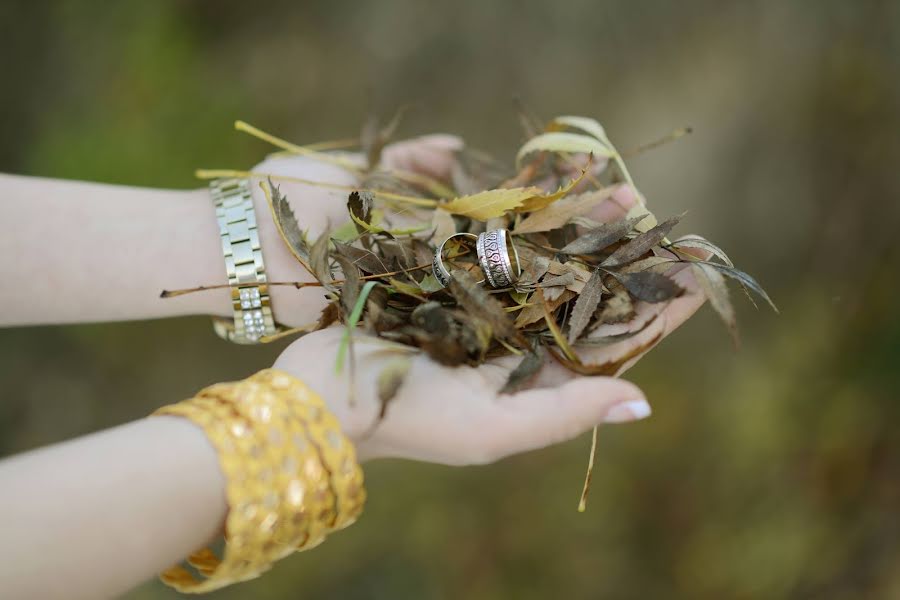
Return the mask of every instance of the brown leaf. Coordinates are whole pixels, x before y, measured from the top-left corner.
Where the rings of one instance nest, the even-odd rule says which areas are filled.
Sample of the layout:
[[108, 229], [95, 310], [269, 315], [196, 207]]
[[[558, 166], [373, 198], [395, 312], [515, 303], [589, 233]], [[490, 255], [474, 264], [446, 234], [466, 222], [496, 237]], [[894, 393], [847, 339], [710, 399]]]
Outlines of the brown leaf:
[[601, 264], [603, 266], [617, 266], [626, 264], [638, 259], [665, 238], [671, 230], [681, 219], [683, 215], [672, 217], [636, 237], [620, 247], [611, 255], [604, 260]]
[[412, 338], [430, 357], [441, 364], [452, 366], [467, 364], [475, 366], [482, 363], [492, 340], [492, 330], [488, 323], [460, 312], [445, 308], [436, 302], [425, 302], [414, 309], [409, 320], [412, 326], [406, 329]]
[[296, 259], [311, 273], [313, 272], [310, 263], [310, 250], [305, 234], [301, 229], [290, 205], [285, 196], [280, 192], [280, 188], [274, 184], [269, 177], [267, 198], [269, 202], [273, 220], [280, 235]]
[[316, 330], [321, 330], [326, 328], [337, 322], [340, 316], [340, 310], [339, 305], [335, 302], [329, 302], [322, 310], [318, 319]]
[[569, 271], [561, 275], [549, 277], [545, 277], [536, 287], [546, 288], [555, 287], [565, 287], [574, 284], [576, 278], [575, 273]]
[[315, 242], [309, 252], [309, 263], [314, 276], [326, 289], [333, 290], [332, 278], [329, 263], [329, 257], [328, 253], [329, 247], [329, 236], [327, 231], [324, 231]]
[[562, 227], [575, 217], [585, 214], [610, 197], [614, 187], [599, 189], [563, 198], [550, 206], [532, 213], [518, 224], [513, 233], [520, 234], [548, 231]]
[[457, 302], [462, 308], [470, 314], [484, 320], [490, 325], [497, 337], [508, 340], [521, 338], [521, 334], [516, 329], [513, 322], [501, 304], [492, 296], [485, 291], [468, 272], [459, 269], [453, 271], [449, 288]]
[[456, 153], [456, 158], [451, 169], [451, 182], [454, 188], [461, 194], [473, 194], [482, 190], [495, 188], [509, 176], [508, 169], [488, 154], [468, 147], [464, 148]]
[[734, 308], [731, 302], [725, 278], [718, 270], [706, 264], [696, 262], [691, 264], [696, 280], [715, 311], [726, 326], [736, 348], [739, 346], [739, 336]]
[[345, 315], [349, 316], [353, 310], [360, 292], [361, 282], [358, 268], [347, 256], [337, 255], [333, 257], [340, 267], [343, 275], [344, 282], [340, 287], [340, 295], [341, 305]]
[[661, 340], [664, 332], [660, 331], [651, 339], [644, 343], [637, 346], [628, 352], [617, 358], [600, 364], [590, 364], [571, 360], [564, 355], [556, 351], [551, 347], [547, 347], [552, 357], [569, 370], [581, 375], [596, 376], [615, 376], [623, 366], [631, 360], [641, 355], [650, 349]]
[[748, 274], [738, 269], [717, 263], [705, 261], [690, 261], [691, 263], [698, 262], [708, 265], [719, 271], [724, 275], [737, 281], [746, 289], [750, 289], [766, 301], [775, 312], [778, 313], [778, 309], [766, 292], [754, 278]]
[[570, 344], [574, 344], [578, 338], [586, 328], [600, 303], [604, 288], [602, 281], [602, 275], [599, 270], [595, 270], [581, 292], [576, 301], [569, 320], [569, 329], [568, 340]]
[[549, 269], [550, 263], [550, 259], [543, 256], [535, 256], [533, 260], [527, 265], [520, 277], [517, 284], [519, 286], [525, 286], [534, 285], [546, 274]]
[[366, 121], [360, 135], [360, 144], [367, 161], [368, 171], [376, 168], [380, 162], [382, 151], [394, 134], [408, 108], [407, 106], [401, 106], [387, 124], [383, 128], [377, 116], [371, 115]]
[[347, 207], [358, 233], [361, 234], [367, 230], [361, 223], [371, 226], [372, 210], [374, 203], [374, 197], [372, 193], [368, 191], [354, 191], [349, 194]]
[[666, 275], [649, 271], [634, 273], [611, 273], [635, 298], [651, 303], [659, 303], [680, 296], [685, 290]]
[[391, 361], [386, 364], [378, 376], [376, 384], [377, 394], [380, 405], [379, 421], [383, 419], [385, 415], [389, 404], [396, 395], [406, 378], [412, 366], [412, 362], [409, 357], [402, 357]]
[[349, 259], [358, 267], [363, 271], [369, 274], [377, 274], [389, 272], [390, 270], [383, 260], [374, 253], [368, 250], [358, 248], [336, 240], [332, 240], [336, 253]]
[[498, 393], [504, 394], [508, 394], [516, 392], [526, 386], [537, 374], [545, 362], [546, 354], [542, 346], [537, 346], [533, 352], [528, 352], [509, 375], [504, 385]]
[[[544, 318], [544, 308], [534, 293], [529, 298], [528, 305], [520, 311], [515, 322], [515, 326], [521, 329]], [[549, 308], [555, 311], [558, 307], [567, 302], [576, 296], [575, 292], [566, 289], [559, 297], [552, 301], [548, 301]]]
[[598, 317], [598, 323], [620, 323], [628, 321], [635, 315], [634, 306], [630, 296], [626, 288], [620, 284], [617, 283], [610, 288], [613, 294], [605, 303]]
[[640, 216], [630, 219], [626, 219], [602, 224], [598, 227], [584, 234], [562, 248], [561, 253], [573, 255], [584, 254], [596, 254], [625, 237], [644, 216]]

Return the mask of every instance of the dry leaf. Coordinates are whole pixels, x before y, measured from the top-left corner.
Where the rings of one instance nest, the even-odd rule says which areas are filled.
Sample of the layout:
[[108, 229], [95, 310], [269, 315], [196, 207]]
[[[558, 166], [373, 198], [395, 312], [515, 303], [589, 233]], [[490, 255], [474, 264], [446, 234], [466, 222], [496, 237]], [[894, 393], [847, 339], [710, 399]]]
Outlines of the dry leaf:
[[569, 329], [568, 342], [573, 345], [578, 338], [586, 328], [595, 312], [600, 302], [604, 288], [602, 281], [602, 276], [599, 270], [595, 270], [586, 284], [575, 302], [569, 321]]
[[606, 300], [602, 309], [598, 317], [598, 323], [603, 324], [611, 324], [627, 322], [633, 318], [635, 314], [633, 302], [626, 288], [617, 282], [611, 287], [612, 296]]
[[379, 421], [385, 417], [388, 406], [391, 401], [396, 396], [411, 368], [412, 362], [409, 357], [401, 357], [390, 361], [383, 368], [379, 374], [376, 383], [377, 396], [380, 403]]
[[674, 241], [670, 245], [671, 248], [682, 249], [689, 248], [702, 250], [708, 252], [722, 260], [728, 267], [734, 267], [733, 263], [726, 253], [719, 247], [711, 242], [700, 236], [691, 234], [682, 237]]
[[371, 225], [372, 215], [372, 211], [374, 204], [374, 195], [368, 191], [354, 191], [349, 194], [347, 205], [348, 210], [351, 217], [356, 226], [357, 233], [362, 233], [368, 229], [363, 225]]
[[341, 286], [340, 298], [342, 307], [345, 314], [349, 315], [352, 311], [356, 303], [361, 287], [361, 282], [358, 268], [351, 259], [341, 255], [333, 256], [335, 261], [341, 268], [344, 282]]
[[301, 229], [290, 205], [285, 196], [281, 194], [279, 187], [273, 184], [272, 179], [268, 178], [268, 188], [261, 184], [266, 195], [277, 230], [290, 251], [294, 256], [309, 272], [313, 273], [310, 263], [310, 251], [305, 233]]
[[739, 347], [739, 338], [736, 317], [724, 275], [714, 268], [700, 262], [691, 263], [696, 280], [715, 311], [726, 326], [735, 346]]
[[545, 209], [563, 197], [582, 181], [586, 174], [588, 167], [584, 167], [578, 176], [574, 178], [566, 184], [559, 187], [558, 191], [548, 194], [538, 194], [526, 199], [519, 207], [515, 208], [515, 212], [532, 212]]
[[598, 227], [584, 234], [562, 248], [561, 253], [572, 255], [595, 254], [607, 248], [611, 245], [619, 241], [628, 234], [643, 217], [639, 216], [634, 218], [621, 220], [602, 224]]
[[609, 198], [614, 187], [603, 188], [603, 189], [586, 192], [572, 196], [566, 197], [543, 209], [531, 213], [517, 225], [513, 233], [519, 235], [530, 233], [548, 231], [563, 227], [574, 218], [588, 212]]
[[368, 170], [374, 170], [380, 162], [383, 149], [392, 138], [404, 115], [408, 108], [407, 106], [401, 106], [387, 124], [382, 128], [376, 115], [371, 115], [365, 122], [360, 135], [360, 145], [367, 160]]
[[472, 218], [476, 220], [484, 221], [501, 216], [511, 210], [518, 208], [528, 199], [541, 194], [542, 190], [536, 187], [520, 187], [507, 189], [495, 189], [456, 198], [440, 206], [441, 209], [449, 213], [456, 214]]
[[354, 247], [336, 240], [331, 240], [336, 252], [340, 255], [349, 258], [358, 267], [363, 271], [370, 274], [377, 274], [389, 272], [390, 270], [383, 260], [371, 251]]
[[650, 303], [657, 303], [672, 299], [682, 294], [684, 290], [670, 278], [665, 275], [648, 271], [633, 273], [612, 273], [615, 278], [634, 296], [638, 299]]
[[577, 129], [589, 134], [601, 142], [607, 142], [608, 138], [602, 125], [595, 119], [579, 116], [560, 116], [554, 118], [549, 124], [548, 129], [552, 131], [562, 128], [566, 128]]
[[514, 370], [510, 373], [504, 385], [498, 393], [505, 394], [509, 394], [518, 391], [524, 387], [537, 375], [544, 363], [546, 356], [545, 351], [542, 346], [537, 346], [533, 352], [527, 352]]
[[696, 262], [711, 266], [726, 276], [736, 280], [746, 289], [748, 288], [765, 300], [776, 313], [780, 312], [774, 303], [765, 291], [752, 276], [738, 269], [717, 263], [705, 261], [690, 261], [692, 264]]
[[333, 290], [333, 286], [328, 254], [329, 246], [329, 237], [328, 232], [323, 232], [315, 242], [310, 250], [309, 264], [313, 275], [326, 289]]
[[642, 233], [619, 248], [611, 255], [602, 262], [600, 266], [610, 267], [623, 265], [634, 261], [640, 258], [665, 238], [674, 226], [679, 222], [683, 215], [679, 215], [668, 219], [644, 233]]
[[521, 339], [521, 333], [517, 331], [507, 312], [503, 308], [501, 304], [481, 287], [468, 272], [461, 270], [454, 270], [451, 276], [450, 290], [461, 307], [471, 315], [480, 318], [489, 324], [497, 336], [505, 340]]
[[577, 153], [591, 154], [598, 157], [611, 157], [615, 154], [606, 144], [594, 137], [575, 133], [563, 132], [551, 132], [541, 134], [530, 139], [519, 150], [516, 157], [517, 169], [525, 156], [535, 152]]
[[542, 256], [536, 256], [525, 268], [518, 281], [517, 287], [522, 287], [535, 285], [549, 270], [550, 262], [549, 258]]

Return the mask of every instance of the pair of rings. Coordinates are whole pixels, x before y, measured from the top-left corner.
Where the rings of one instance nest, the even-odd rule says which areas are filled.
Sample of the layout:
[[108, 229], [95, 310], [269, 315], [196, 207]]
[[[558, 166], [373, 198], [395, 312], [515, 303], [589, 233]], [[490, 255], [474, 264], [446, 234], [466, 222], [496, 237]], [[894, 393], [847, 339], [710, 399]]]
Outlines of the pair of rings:
[[506, 229], [495, 229], [477, 235], [470, 233], [457, 233], [447, 238], [437, 249], [434, 254], [432, 266], [433, 274], [442, 287], [446, 287], [450, 284], [451, 278], [449, 271], [444, 264], [444, 247], [449, 240], [458, 237], [474, 238], [476, 242], [476, 251], [479, 264], [489, 285], [494, 288], [502, 288], [509, 287], [516, 282], [521, 273], [521, 268], [517, 251], [509, 233]]

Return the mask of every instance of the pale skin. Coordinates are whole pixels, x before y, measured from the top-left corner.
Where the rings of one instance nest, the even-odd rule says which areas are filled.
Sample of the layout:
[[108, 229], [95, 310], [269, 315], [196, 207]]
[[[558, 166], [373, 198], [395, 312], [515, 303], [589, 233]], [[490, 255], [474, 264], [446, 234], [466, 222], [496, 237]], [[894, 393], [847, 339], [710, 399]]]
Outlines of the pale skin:
[[[202, 431], [183, 419], [155, 416], [0, 461], [0, 513], [2, 520], [0, 579], [9, 597], [93, 598], [119, 596], [218, 536], [228, 509], [216, 455]], [[195, 314], [229, 315], [229, 292], [221, 289], [160, 300], [160, 290], [226, 284], [217, 228], [207, 192], [156, 190], [0, 175], [0, 208], [10, 226], [1, 238], [0, 326], [140, 319]], [[411, 354], [413, 367], [382, 421], [376, 423], [380, 406], [372, 390], [383, 363], [397, 356], [360, 334], [355, 337], [356, 367], [354, 381], [333, 372], [341, 328], [331, 328], [302, 337], [289, 346], [273, 365], [302, 379], [327, 402], [356, 446], [361, 460], [394, 457], [457, 465], [488, 463], [513, 454], [568, 440], [602, 423], [619, 423], [649, 416], [650, 409], [641, 391], [629, 382], [607, 377], [575, 377], [555, 363], [548, 364], [528, 389], [506, 396], [497, 393], [516, 360], [514, 356], [477, 367], [444, 368], [421, 354]], [[627, 354], [636, 345], [673, 331], [704, 302], [688, 270], [675, 275], [688, 292], [669, 304], [640, 306], [637, 323], [659, 313], [650, 328], [623, 342], [584, 352], [583, 359], [596, 363]], [[440, 178], [446, 176], [460, 140], [436, 134], [388, 147], [383, 164]], [[281, 187], [312, 237], [345, 219], [344, 194], [286, 181]], [[279, 239], [261, 191], [253, 187], [269, 281], [312, 281]], [[273, 287], [273, 308], [279, 321], [295, 327], [315, 320], [325, 301], [320, 288]], [[254, 170], [353, 186], [355, 176], [336, 166], [298, 157], [266, 161]], [[597, 221], [618, 218], [635, 200], [624, 187], [592, 215]]]

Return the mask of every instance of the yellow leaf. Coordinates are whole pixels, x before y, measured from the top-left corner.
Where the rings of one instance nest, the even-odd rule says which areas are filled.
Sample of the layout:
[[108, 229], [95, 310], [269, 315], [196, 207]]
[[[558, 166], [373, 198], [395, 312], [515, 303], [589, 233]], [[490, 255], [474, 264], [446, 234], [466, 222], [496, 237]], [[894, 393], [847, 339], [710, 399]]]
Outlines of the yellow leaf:
[[578, 177], [574, 178], [567, 184], [560, 187], [556, 192], [549, 194], [532, 196], [523, 201], [521, 205], [515, 208], [516, 212], [531, 212], [543, 209], [549, 206], [570, 192], [585, 176], [587, 169], [583, 169]]
[[439, 207], [449, 213], [460, 215], [483, 221], [501, 216], [510, 210], [516, 209], [529, 199], [541, 194], [541, 189], [533, 186], [525, 188], [495, 189], [456, 198]]
[[587, 153], [599, 157], [611, 157], [616, 153], [606, 144], [593, 136], [567, 132], [549, 132], [540, 134], [532, 138], [521, 147], [517, 154], [516, 163], [520, 165], [522, 158], [529, 154], [542, 151], [572, 153]]

